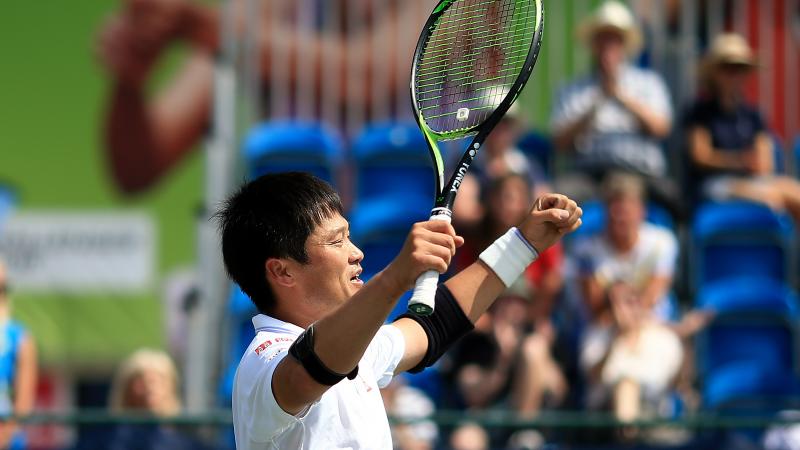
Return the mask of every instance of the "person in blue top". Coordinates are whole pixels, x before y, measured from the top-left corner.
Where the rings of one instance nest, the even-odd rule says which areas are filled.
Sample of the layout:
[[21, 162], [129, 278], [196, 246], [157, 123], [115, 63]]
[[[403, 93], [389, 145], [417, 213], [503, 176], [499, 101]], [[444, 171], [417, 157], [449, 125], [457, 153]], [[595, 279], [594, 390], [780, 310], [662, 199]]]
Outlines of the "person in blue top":
[[[37, 362], [35, 343], [25, 328], [19, 323], [11, 319], [10, 308], [9, 288], [6, 265], [0, 260], [0, 416], [12, 416], [17, 417], [29, 414], [34, 406], [37, 377]], [[2, 420], [0, 424], [0, 448], [13, 450], [26, 448], [24, 433], [15, 420]]]
[[695, 195], [702, 199], [721, 201], [737, 198], [763, 203], [777, 210], [787, 210], [796, 221], [800, 221], [800, 182], [789, 177], [774, 175], [773, 140], [759, 111], [748, 103], [744, 94], [745, 85], [749, 77], [757, 66], [753, 53], [743, 36], [731, 33], [723, 33], [716, 38], [704, 62], [703, 77], [705, 95], [692, 106], [684, 121], [687, 129], [689, 157], [692, 180], [697, 183]]

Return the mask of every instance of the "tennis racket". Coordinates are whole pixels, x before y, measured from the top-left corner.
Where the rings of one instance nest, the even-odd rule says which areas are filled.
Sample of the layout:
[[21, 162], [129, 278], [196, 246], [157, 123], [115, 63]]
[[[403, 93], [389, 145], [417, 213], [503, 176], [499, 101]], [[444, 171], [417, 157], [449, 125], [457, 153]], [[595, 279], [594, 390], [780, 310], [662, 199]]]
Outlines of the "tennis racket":
[[[510, 107], [527, 81], [535, 64], [541, 44], [544, 19], [542, 0], [440, 0], [424, 26], [415, 51], [411, 76], [411, 94], [415, 117], [428, 145], [435, 169], [436, 189], [435, 203], [430, 219], [450, 221], [455, 197], [461, 182], [487, 136]], [[417, 279], [413, 295], [409, 301], [409, 311], [421, 315], [432, 314], [439, 275], [436, 271], [427, 271]], [[438, 144], [443, 141], [466, 138], [474, 136], [446, 185], [443, 160]]]

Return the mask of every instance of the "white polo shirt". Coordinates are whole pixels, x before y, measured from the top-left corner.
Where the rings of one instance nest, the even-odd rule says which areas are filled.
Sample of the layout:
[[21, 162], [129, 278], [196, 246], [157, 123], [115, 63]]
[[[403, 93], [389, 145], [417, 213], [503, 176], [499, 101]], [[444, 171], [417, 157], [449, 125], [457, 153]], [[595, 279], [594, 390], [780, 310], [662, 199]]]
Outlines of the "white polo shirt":
[[324, 393], [321, 398], [296, 416], [287, 413], [277, 404], [272, 391], [272, 376], [277, 365], [287, 355], [290, 346], [304, 329], [259, 313], [252, 319], [257, 333], [239, 363], [233, 386], [233, 420], [237, 450], [292, 449], [392, 449], [389, 424], [379, 389], [389, 384], [405, 350], [405, 343], [401, 331], [390, 324], [381, 327], [367, 349], [359, 364], [359, 371], [355, 380], [344, 379]]

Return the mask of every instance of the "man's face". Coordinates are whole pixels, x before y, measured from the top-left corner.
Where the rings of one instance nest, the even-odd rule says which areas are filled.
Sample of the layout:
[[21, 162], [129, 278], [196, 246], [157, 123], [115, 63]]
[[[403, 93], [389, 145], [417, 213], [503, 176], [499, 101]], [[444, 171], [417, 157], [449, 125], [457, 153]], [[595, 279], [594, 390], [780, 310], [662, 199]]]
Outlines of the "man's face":
[[487, 138], [486, 144], [483, 149], [494, 156], [498, 156], [513, 148], [519, 136], [519, 126], [516, 119], [506, 117], [500, 121], [492, 131]]
[[625, 241], [636, 233], [644, 218], [645, 209], [642, 201], [637, 195], [619, 195], [612, 199], [608, 204], [608, 228], [612, 238]]
[[312, 298], [321, 300], [333, 306], [339, 305], [347, 300], [361, 288], [364, 283], [359, 277], [362, 271], [360, 263], [365, 255], [349, 239], [349, 223], [338, 213], [333, 216], [322, 221], [307, 239], [305, 246], [309, 260], [307, 264], [300, 265], [297, 270], [298, 282]]
[[592, 53], [598, 67], [601, 71], [609, 73], [615, 73], [617, 68], [624, 63], [626, 57], [625, 42], [624, 36], [617, 30], [610, 29], [599, 31], [595, 33], [592, 39]]
[[505, 181], [498, 191], [496, 191], [490, 200], [490, 214], [494, 215], [493, 220], [504, 228], [518, 225], [525, 216], [529, 209], [531, 201], [530, 196], [530, 191], [527, 184], [521, 178], [513, 177]]

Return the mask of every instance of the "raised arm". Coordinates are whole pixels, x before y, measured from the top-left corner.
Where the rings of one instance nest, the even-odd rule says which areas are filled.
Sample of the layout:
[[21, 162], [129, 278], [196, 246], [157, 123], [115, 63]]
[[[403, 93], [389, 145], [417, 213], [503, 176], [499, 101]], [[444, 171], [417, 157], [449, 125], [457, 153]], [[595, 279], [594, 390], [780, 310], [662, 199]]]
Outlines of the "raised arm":
[[[439, 221], [429, 221], [415, 225], [398, 257], [385, 269], [374, 277], [348, 301], [331, 314], [315, 323], [315, 339], [314, 352], [323, 364], [333, 372], [344, 374], [351, 372], [362, 358], [369, 344], [403, 292], [412, 287], [417, 276], [427, 270], [445, 272], [457, 246], [463, 244], [463, 239], [458, 237], [450, 224]], [[295, 414], [320, 397], [330, 386], [318, 383], [296, 359], [286, 356], [276, 368], [272, 380], [272, 389], [278, 404], [288, 413]]]
[[[580, 227], [582, 211], [575, 202], [562, 195], [554, 194], [546, 194], [538, 199], [527, 217], [518, 227], [525, 239], [539, 252], [546, 250], [566, 234]], [[474, 324], [506, 288], [505, 284], [494, 270], [480, 259], [447, 281], [445, 285], [451, 293], [468, 320]], [[393, 324], [404, 333], [406, 344], [406, 353], [397, 368], [396, 373], [417, 367], [426, 355], [429, 344], [426, 332], [418, 322], [410, 318], [401, 318]], [[523, 266], [518, 275], [522, 275]]]
[[[112, 78], [104, 132], [105, 147], [113, 177], [119, 189], [126, 193], [136, 193], [148, 187], [184, 157], [201, 136], [208, 124], [211, 105], [212, 71], [211, 55], [217, 44], [217, 16], [214, 10], [187, 2], [172, 0], [129, 0], [121, 13], [106, 21], [98, 40], [98, 56]], [[155, 96], [148, 96], [148, 82], [154, 67], [164, 52], [176, 41], [191, 43], [190, 55], [179, 70]]]

